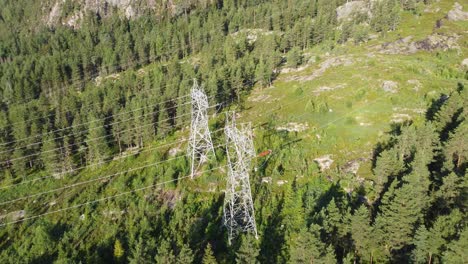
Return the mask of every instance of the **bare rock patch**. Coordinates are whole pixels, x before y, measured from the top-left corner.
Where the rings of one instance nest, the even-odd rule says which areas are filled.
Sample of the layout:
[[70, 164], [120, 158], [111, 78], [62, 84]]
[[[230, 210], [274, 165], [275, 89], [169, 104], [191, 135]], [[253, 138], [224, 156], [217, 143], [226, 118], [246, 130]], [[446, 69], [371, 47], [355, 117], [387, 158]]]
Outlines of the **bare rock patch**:
[[464, 21], [468, 20], [468, 12], [464, 12], [463, 10], [463, 6], [457, 2], [455, 2], [455, 3], [452, 10], [449, 11], [447, 15], [447, 19], [451, 21]]
[[272, 178], [270, 177], [263, 177], [261, 182], [263, 183], [270, 184], [272, 182]]
[[386, 80], [382, 82], [382, 88], [385, 92], [396, 93], [398, 90], [398, 83], [397, 83], [394, 81], [388, 80]]
[[391, 122], [396, 123], [402, 123], [404, 122], [412, 119], [410, 115], [409, 114], [401, 113], [396, 113], [392, 115]]
[[309, 127], [310, 126], [306, 123], [301, 123], [291, 122], [284, 126], [280, 126], [275, 129], [280, 130], [285, 130], [289, 132], [301, 132], [307, 130]]
[[354, 13], [366, 13], [370, 14], [369, 4], [365, 1], [352, 1], [344, 4], [340, 6], [336, 9], [337, 18], [339, 21], [342, 20], [351, 20]]
[[341, 66], [349, 66], [353, 64], [354, 62], [352, 58], [345, 56], [340, 56], [342, 57], [337, 57], [329, 58], [324, 61], [319, 65], [319, 69], [315, 70], [312, 74], [305, 76], [292, 76], [285, 79], [288, 81], [310, 81], [315, 79], [323, 75], [329, 68]]
[[281, 186], [289, 182], [286, 180], [278, 180], [277, 183], [278, 186]]
[[332, 91], [346, 87], [346, 84], [339, 84], [332, 87], [328, 86], [324, 86], [318, 87], [315, 91], [314, 89], [314, 94], [317, 95], [318, 95], [323, 92]]
[[335, 161], [331, 159], [331, 154], [327, 154], [329, 155], [326, 155], [319, 157], [313, 160], [318, 164], [318, 165], [320, 169], [321, 173], [322, 172], [329, 169], [333, 163]]
[[408, 84], [413, 85], [413, 90], [415, 91], [419, 91], [422, 86], [421, 82], [420, 81], [415, 79], [412, 79], [407, 81]]
[[451, 35], [439, 34], [433, 34], [422, 40], [418, 41], [412, 41], [412, 36], [405, 37], [392, 42], [385, 43], [381, 45], [377, 46], [378, 52], [384, 54], [411, 54], [415, 53], [419, 51], [430, 51], [439, 50], [446, 51], [452, 49], [460, 50], [460, 47], [457, 42], [460, 36], [456, 34]]
[[462, 61], [461, 65], [464, 69], [468, 69], [468, 58], [466, 58]]

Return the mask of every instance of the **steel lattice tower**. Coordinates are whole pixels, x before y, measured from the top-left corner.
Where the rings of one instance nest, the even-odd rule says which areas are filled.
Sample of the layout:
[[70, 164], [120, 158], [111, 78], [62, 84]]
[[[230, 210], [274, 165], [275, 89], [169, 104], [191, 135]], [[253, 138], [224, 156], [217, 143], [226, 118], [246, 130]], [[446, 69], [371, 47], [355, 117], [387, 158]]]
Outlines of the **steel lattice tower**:
[[228, 241], [230, 245], [232, 240], [239, 232], [251, 232], [258, 238], [254, 213], [254, 209], [250, 186], [249, 173], [252, 159], [255, 155], [252, 137], [251, 124], [243, 124], [239, 130], [236, 126], [234, 113], [228, 113], [227, 115], [225, 128], [228, 171], [227, 183], [225, 192], [223, 221], [228, 230]]
[[194, 79], [194, 83], [191, 92], [191, 125], [188, 149], [188, 154], [191, 160], [191, 178], [195, 178], [196, 171], [201, 165], [208, 160], [208, 154], [211, 152], [215, 154], [208, 124], [208, 110], [209, 106], [208, 99], [205, 93], [198, 85], [196, 79]]

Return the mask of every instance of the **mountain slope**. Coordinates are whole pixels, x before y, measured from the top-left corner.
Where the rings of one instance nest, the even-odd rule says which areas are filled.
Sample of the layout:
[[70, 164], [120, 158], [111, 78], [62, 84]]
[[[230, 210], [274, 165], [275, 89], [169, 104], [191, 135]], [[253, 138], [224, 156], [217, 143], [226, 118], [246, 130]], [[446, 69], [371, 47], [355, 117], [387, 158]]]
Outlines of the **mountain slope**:
[[[210, 124], [217, 156], [203, 167], [199, 177], [189, 181], [189, 164], [185, 155], [189, 105], [179, 107], [172, 123], [158, 125], [153, 136], [145, 136], [145, 132], [122, 133], [123, 151], [115, 144], [105, 144], [109, 149], [96, 162], [80, 154], [85, 169], [57, 176], [36, 167], [22, 178], [12, 176], [9, 169], [2, 170], [1, 219], [6, 222], [23, 221], [0, 227], [0, 257], [4, 263], [13, 263], [19, 259], [25, 262], [132, 262], [185, 263], [201, 263], [211, 251], [220, 263], [231, 263], [238, 259], [256, 259], [264, 263], [307, 262], [311, 259], [326, 262], [373, 262], [389, 262], [428, 261], [428, 257], [446, 261], [464, 256], [460, 246], [465, 236], [466, 151], [455, 146], [467, 145], [463, 133], [466, 122], [462, 113], [466, 113], [467, 66], [462, 64], [468, 53], [467, 21], [452, 21], [444, 18], [454, 7], [454, 1], [440, 1], [403, 13], [399, 25], [395, 30], [379, 34], [372, 33], [356, 44], [354, 40], [321, 42], [290, 50], [277, 54], [279, 63], [272, 73], [257, 66], [267, 62], [269, 40], [261, 36], [282, 36], [285, 32], [249, 27], [230, 34], [229, 45], [218, 47], [229, 62], [224, 68], [204, 57], [219, 50], [206, 50], [185, 56], [183, 60], [150, 62], [135, 69], [122, 69], [118, 73], [91, 79], [77, 98], [94, 103], [105, 113], [122, 113], [145, 107], [143, 100], [157, 98], [158, 103], [185, 95], [192, 81], [181, 76], [193, 75], [201, 78], [212, 104], [226, 102], [233, 97], [234, 102], [212, 118]], [[228, 246], [221, 218], [226, 174], [223, 131], [224, 110], [238, 110], [238, 122], [253, 122], [256, 152], [271, 150], [271, 154], [256, 158], [250, 175], [260, 237], [258, 241], [244, 235], [232, 246]], [[227, 95], [224, 86], [236, 87], [229, 69], [251, 67], [255, 70], [248, 69], [240, 82], [244, 86]], [[171, 91], [172, 81], [155, 89], [151, 84], [163, 81], [172, 72], [185, 72], [175, 79], [179, 85]], [[247, 51], [232, 49], [239, 34]], [[121, 112], [114, 112], [115, 101], [128, 101]], [[119, 134], [96, 128], [115, 140]], [[261, 54], [258, 61], [251, 58], [249, 52]], [[47, 178], [36, 182], [21, 184], [24, 180]], [[427, 241], [435, 241], [443, 245], [426, 246]], [[194, 69], [209, 69], [196, 76]], [[93, 137], [85, 135], [86, 148]], [[155, 120], [137, 119], [148, 125]], [[170, 117], [158, 114], [156, 121]], [[248, 62], [238, 66], [241, 57]], [[93, 151], [105, 150], [99, 144]], [[426, 149], [429, 154], [417, 159]], [[447, 148], [446, 152], [439, 149], [438, 144]], [[427, 166], [427, 157], [435, 160]], [[165, 128], [169, 133], [158, 133]]]

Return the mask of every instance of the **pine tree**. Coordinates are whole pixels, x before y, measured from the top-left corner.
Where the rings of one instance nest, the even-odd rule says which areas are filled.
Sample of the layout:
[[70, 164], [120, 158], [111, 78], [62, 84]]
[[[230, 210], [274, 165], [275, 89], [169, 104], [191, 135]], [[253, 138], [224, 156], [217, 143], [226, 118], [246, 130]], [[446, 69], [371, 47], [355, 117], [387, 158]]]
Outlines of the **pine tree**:
[[448, 175], [443, 178], [443, 182], [439, 189], [433, 195], [436, 199], [437, 203], [437, 207], [443, 209], [457, 207], [464, 208], [466, 207], [465, 200], [467, 181], [467, 177], [461, 177], [452, 172]]
[[351, 218], [351, 232], [355, 247], [357, 255], [359, 255], [362, 261], [371, 263], [373, 258], [373, 251], [374, 245], [373, 238], [372, 234], [373, 234], [372, 226], [370, 224], [370, 215], [368, 210], [365, 205], [361, 205], [355, 212]]
[[468, 258], [468, 254], [466, 249], [468, 248], [468, 229], [464, 227], [464, 229], [461, 233], [458, 240], [455, 240], [451, 242], [451, 243], [447, 245], [447, 250], [443, 255], [443, 262], [448, 263], [466, 263], [466, 262]]
[[349, 211], [344, 211], [339, 208], [335, 202], [335, 199], [333, 198], [328, 205], [322, 212], [323, 222], [323, 228], [326, 233], [327, 241], [334, 246], [345, 246], [347, 238], [349, 231], [349, 224], [350, 218]]
[[375, 191], [377, 195], [383, 190], [385, 185], [396, 176], [400, 175], [405, 169], [405, 165], [403, 160], [399, 159], [398, 151], [394, 148], [381, 152], [376, 162], [376, 166], [374, 170], [374, 175], [376, 176], [375, 185]]
[[287, 61], [289, 67], [297, 68], [302, 62], [301, 54], [299, 49], [295, 47], [296, 48], [293, 48], [288, 52]]
[[301, 193], [293, 190], [291, 185], [287, 185], [283, 195], [283, 204], [281, 210], [280, 216], [281, 218], [281, 222], [284, 227], [284, 232], [287, 236], [290, 234], [298, 232], [305, 225], [304, 220], [305, 220], [304, 211], [302, 207], [302, 200]]
[[[409, 245], [411, 242], [416, 223], [421, 219], [423, 210], [428, 206], [428, 198], [427, 193], [428, 183], [427, 178], [429, 173], [426, 168], [417, 167], [416, 171], [419, 171], [423, 174], [411, 173], [405, 176], [402, 186], [397, 189], [391, 189], [385, 194], [386, 198], [382, 200], [382, 204], [380, 207], [381, 212], [377, 217], [375, 227], [381, 233], [380, 238], [389, 250], [397, 250]], [[415, 163], [419, 163], [417, 157]], [[395, 185], [399, 182], [395, 180]]]
[[114, 257], [117, 262], [120, 262], [122, 259], [125, 253], [122, 245], [119, 239], [116, 239], [114, 245]]
[[155, 256], [155, 260], [157, 264], [176, 263], [176, 259], [172, 249], [170, 241], [167, 240], [163, 240], [159, 246], [157, 251], [157, 255]]
[[314, 29], [314, 39], [315, 43], [319, 43], [327, 40], [331, 40], [334, 36], [334, 29], [336, 22], [336, 12], [337, 4], [336, 0], [328, 1], [330, 0], [319, 0], [317, 4], [317, 16]]
[[465, 138], [468, 133], [468, 122], [464, 121], [451, 133], [447, 142], [444, 147], [444, 155], [445, 159], [444, 166], [445, 169], [450, 170], [463, 174], [463, 171], [466, 170], [468, 158], [468, 144], [466, 144], [466, 138]]
[[103, 161], [110, 154], [110, 150], [107, 144], [107, 137], [102, 120], [95, 118], [90, 119], [90, 124], [88, 129], [89, 133], [85, 141], [88, 147], [87, 158], [87, 163], [99, 163]]
[[192, 251], [188, 245], [184, 244], [181, 249], [177, 257], [177, 263], [184, 264], [189, 264], [193, 263], [194, 257], [194, 255]]
[[428, 231], [424, 225], [423, 225], [416, 231], [414, 244], [416, 247], [413, 253], [413, 258], [416, 263], [432, 263], [434, 254], [438, 253], [438, 248], [439, 244], [438, 241], [434, 241], [434, 236], [438, 236], [440, 239], [440, 234], [432, 234]]
[[253, 264], [258, 263], [258, 262], [257, 258], [259, 254], [259, 250], [256, 239], [251, 235], [247, 235], [243, 236], [241, 242], [240, 246], [236, 253], [236, 263], [249, 264]]
[[128, 259], [129, 263], [132, 264], [149, 263], [148, 259], [149, 255], [145, 246], [145, 244], [142, 238], [140, 237], [138, 241], [132, 249], [130, 253], [130, 255]]
[[290, 249], [290, 258], [288, 263], [302, 263], [306, 264], [311, 263], [320, 263], [324, 255], [326, 255], [326, 246], [321, 242], [320, 237], [318, 230], [320, 227], [313, 225], [310, 230], [302, 229], [297, 235], [292, 238]]
[[216, 259], [212, 250], [211, 245], [212, 244], [208, 243], [205, 249], [202, 261], [202, 264], [216, 264], [218, 263]]
[[60, 154], [59, 153], [55, 139], [53, 134], [48, 133], [44, 136], [43, 137], [42, 142], [43, 142], [41, 154], [41, 158], [43, 163], [43, 165], [47, 173], [54, 174], [60, 171], [60, 166], [61, 164], [58, 155]]
[[318, 263], [328, 264], [332, 264], [337, 263], [336, 254], [335, 256], [334, 247], [331, 245], [330, 245], [326, 248], [326, 252], [322, 259], [323, 260]]

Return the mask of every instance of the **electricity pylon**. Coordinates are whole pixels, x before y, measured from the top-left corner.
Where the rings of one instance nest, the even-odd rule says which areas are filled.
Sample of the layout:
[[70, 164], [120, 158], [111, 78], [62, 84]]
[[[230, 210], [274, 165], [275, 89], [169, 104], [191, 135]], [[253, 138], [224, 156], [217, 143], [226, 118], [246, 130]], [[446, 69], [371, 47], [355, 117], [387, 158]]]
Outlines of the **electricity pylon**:
[[188, 149], [188, 154], [191, 160], [191, 178], [193, 179], [199, 167], [208, 160], [208, 155], [210, 152], [215, 153], [214, 150], [210, 132], [208, 125], [208, 110], [209, 106], [208, 99], [205, 93], [198, 85], [196, 79], [194, 79], [194, 83], [191, 92], [191, 122], [190, 135]]
[[230, 245], [232, 240], [239, 232], [251, 232], [258, 238], [254, 213], [254, 209], [250, 185], [249, 174], [251, 161], [255, 154], [252, 137], [251, 124], [242, 124], [241, 129], [236, 128], [235, 113], [228, 113], [226, 119], [225, 133], [226, 137], [226, 147], [228, 171], [227, 183], [225, 192], [223, 222], [228, 231], [228, 241]]

